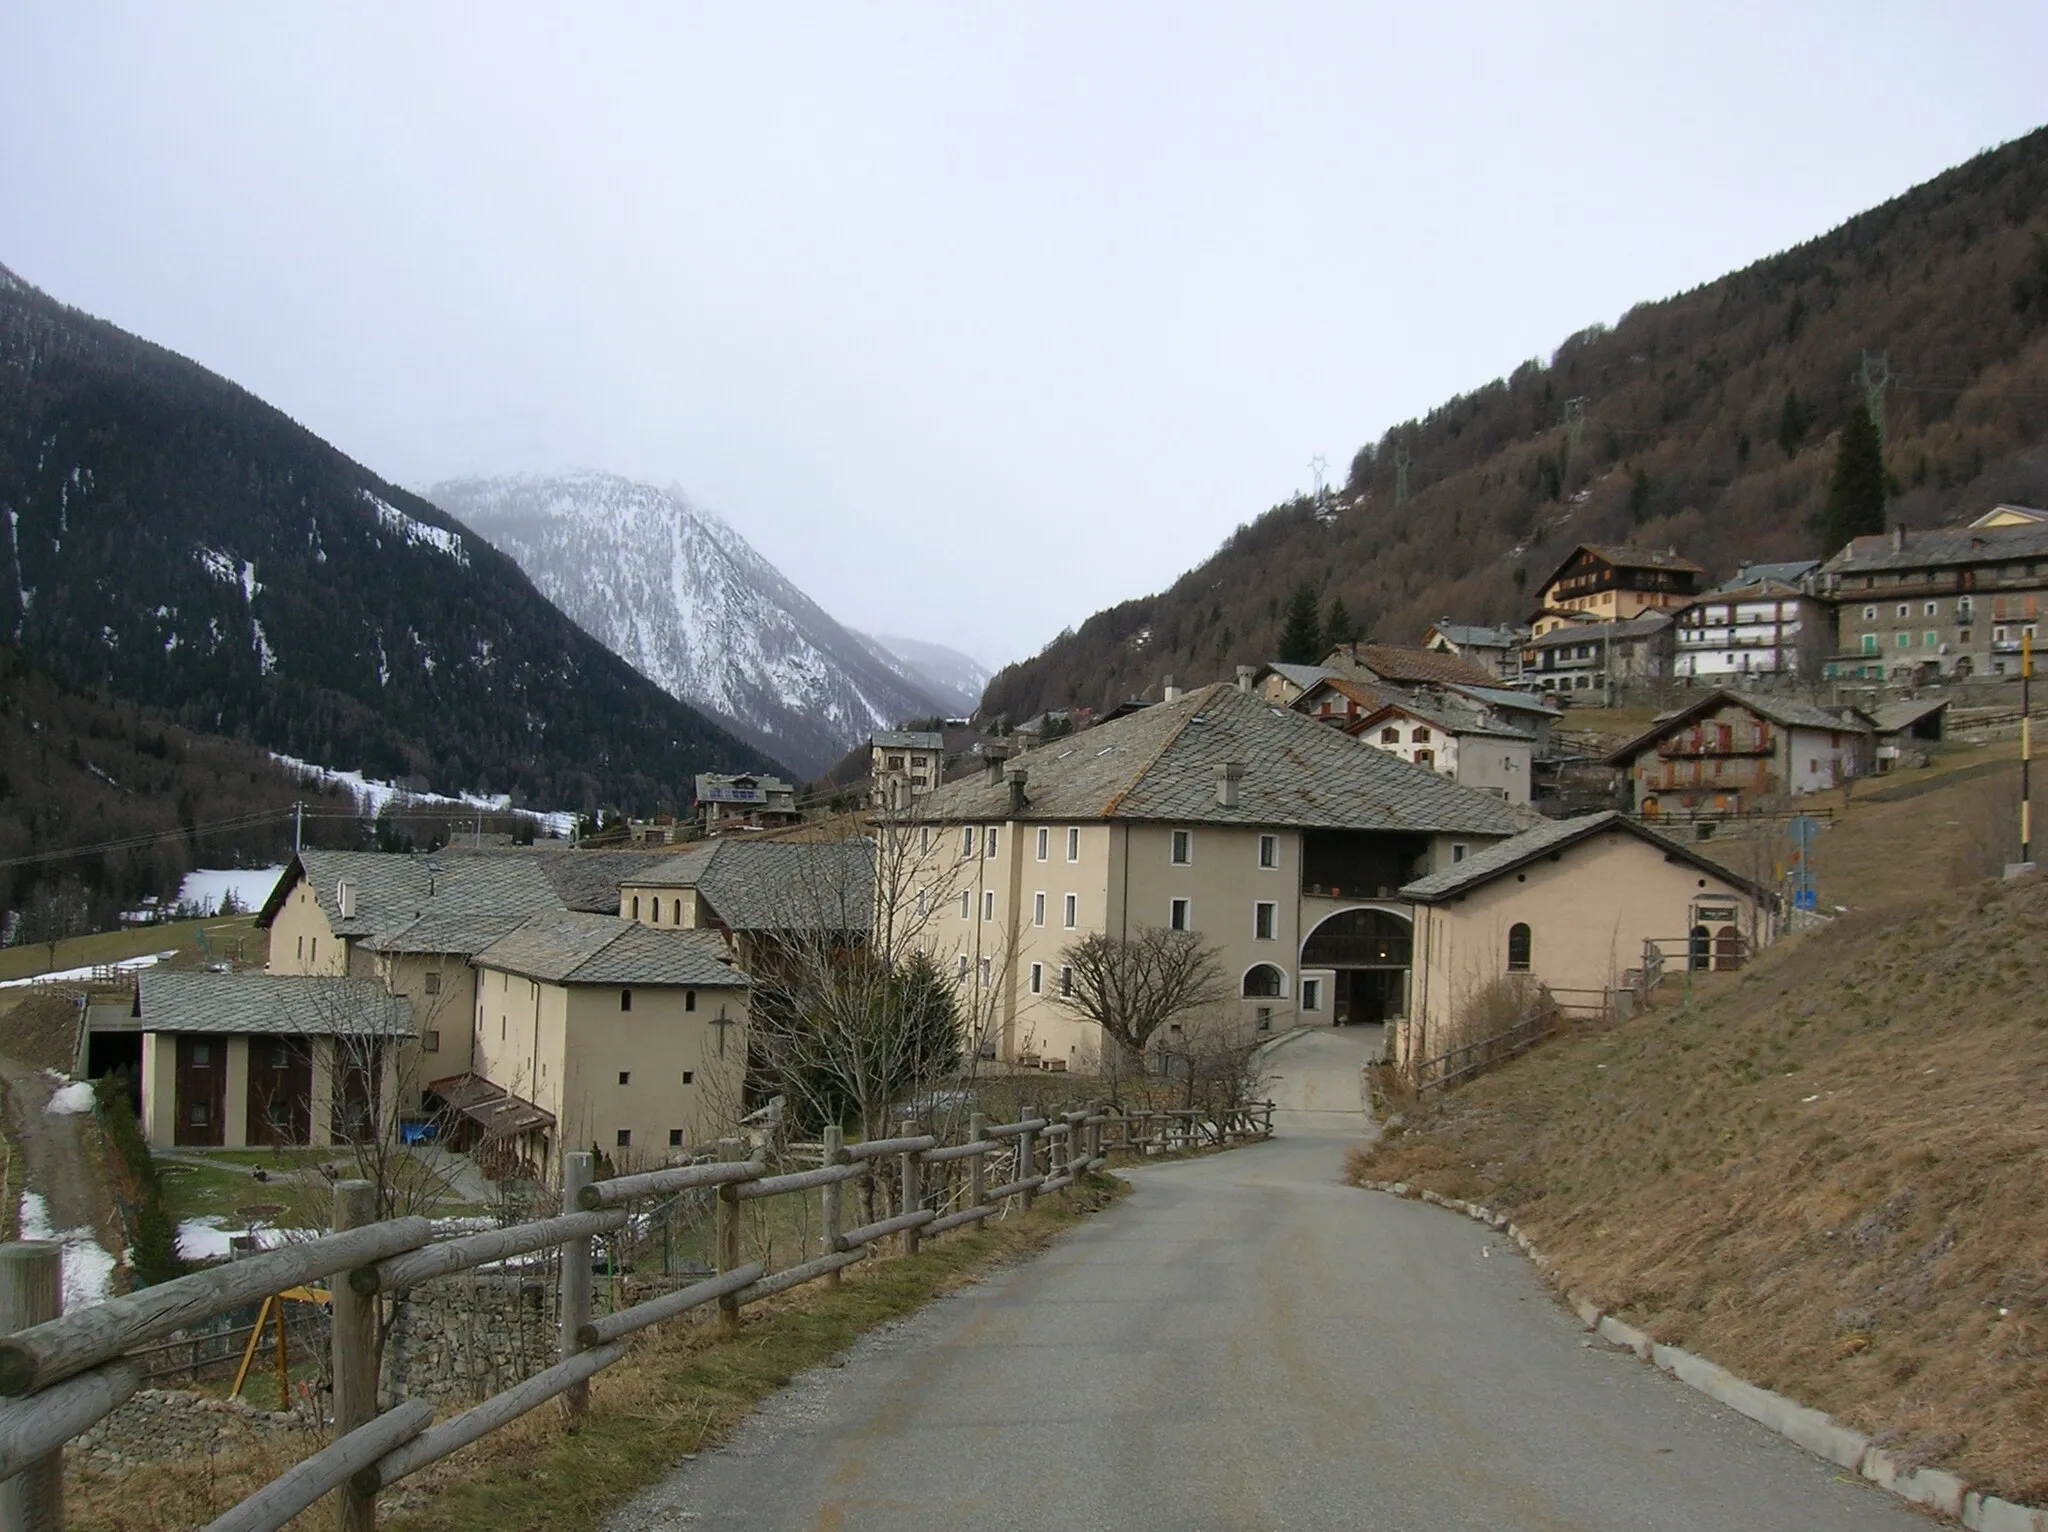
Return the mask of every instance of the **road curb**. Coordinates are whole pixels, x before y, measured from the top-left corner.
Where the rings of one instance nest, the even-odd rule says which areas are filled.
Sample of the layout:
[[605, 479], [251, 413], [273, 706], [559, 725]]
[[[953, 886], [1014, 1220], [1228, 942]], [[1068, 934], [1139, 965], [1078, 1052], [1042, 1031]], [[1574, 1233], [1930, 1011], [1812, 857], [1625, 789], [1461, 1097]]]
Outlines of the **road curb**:
[[[1706, 1359], [1662, 1343], [1566, 1288], [1562, 1297], [1587, 1329], [1811, 1453], [1859, 1475], [1877, 1487], [1909, 1503], [1957, 1521], [1970, 1532], [2048, 1532], [2048, 1509], [2025, 1506], [1977, 1491], [1959, 1476], [1933, 1467], [1905, 1467], [1861, 1433], [1833, 1421], [1830, 1416], [1740, 1378]], [[1362, 1180], [1362, 1188], [1429, 1203], [1464, 1215], [1504, 1233], [1548, 1277], [1555, 1278], [1556, 1269], [1505, 1213], [1404, 1183]]]

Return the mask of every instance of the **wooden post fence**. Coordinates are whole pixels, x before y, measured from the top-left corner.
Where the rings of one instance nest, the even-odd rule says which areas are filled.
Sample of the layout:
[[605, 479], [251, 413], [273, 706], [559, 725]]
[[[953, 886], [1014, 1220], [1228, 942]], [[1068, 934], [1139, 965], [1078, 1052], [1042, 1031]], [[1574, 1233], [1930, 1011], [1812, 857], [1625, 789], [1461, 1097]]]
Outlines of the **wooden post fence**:
[[[58, 1318], [61, 1310], [61, 1246], [47, 1241], [0, 1246], [0, 1334], [10, 1334]], [[61, 1451], [53, 1451], [37, 1457], [0, 1485], [0, 1527], [10, 1532], [54, 1532], [63, 1525]]]
[[[593, 1246], [590, 1234], [566, 1239], [561, 1248], [559, 1280], [559, 1360], [566, 1364], [583, 1348], [579, 1335], [591, 1318]], [[566, 1153], [563, 1157], [562, 1207], [565, 1211], [577, 1205], [577, 1199], [594, 1178], [594, 1155], [587, 1151]], [[588, 1411], [589, 1383], [586, 1379], [571, 1386], [562, 1397], [570, 1429], [574, 1431]]]
[[[335, 1433], [343, 1437], [370, 1422], [377, 1413], [377, 1328], [378, 1298], [360, 1293], [348, 1284], [335, 1284], [331, 1305], [333, 1415]], [[366, 1180], [348, 1180], [335, 1185], [333, 1228], [338, 1235], [373, 1223], [376, 1207], [375, 1186]], [[375, 1532], [375, 1499], [345, 1484], [337, 1500], [337, 1532]]]

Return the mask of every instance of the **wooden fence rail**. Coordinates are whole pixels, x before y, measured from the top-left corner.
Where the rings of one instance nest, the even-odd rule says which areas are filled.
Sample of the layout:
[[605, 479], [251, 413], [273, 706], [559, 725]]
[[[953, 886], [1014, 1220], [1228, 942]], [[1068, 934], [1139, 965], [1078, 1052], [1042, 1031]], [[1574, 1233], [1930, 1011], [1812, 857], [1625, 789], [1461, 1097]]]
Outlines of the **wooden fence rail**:
[[[377, 1492], [559, 1396], [579, 1414], [592, 1376], [625, 1356], [627, 1336], [715, 1303], [725, 1324], [735, 1324], [740, 1306], [813, 1280], [836, 1283], [839, 1273], [894, 1235], [911, 1254], [921, 1239], [997, 1216], [1013, 1196], [1027, 1209], [1035, 1195], [1065, 1190], [1106, 1162], [1109, 1149], [1158, 1152], [1266, 1138], [1273, 1132], [1271, 1102], [1225, 1111], [1072, 1112], [993, 1126], [975, 1117], [962, 1144], [916, 1133], [851, 1145], [829, 1129], [816, 1168], [772, 1174], [763, 1150], [745, 1158], [739, 1140], [723, 1141], [719, 1160], [595, 1181], [588, 1152], [564, 1155], [563, 1214], [496, 1230], [442, 1238], [424, 1217], [366, 1222], [372, 1187], [344, 1181], [335, 1188], [335, 1232], [64, 1314], [55, 1313], [61, 1249], [48, 1241], [0, 1247], [0, 1523], [51, 1532], [62, 1528], [62, 1446], [110, 1413], [140, 1388], [144, 1371], [129, 1354], [292, 1287], [324, 1281], [330, 1289], [334, 1440], [215, 1520], [208, 1532], [270, 1532], [337, 1490], [337, 1526], [348, 1532], [373, 1529]], [[559, 1362], [439, 1424], [425, 1401], [405, 1401], [381, 1412], [374, 1309], [380, 1295], [513, 1257], [561, 1250]], [[692, 1189], [717, 1190], [717, 1275], [598, 1318], [590, 1314], [593, 1241], [630, 1223], [630, 1203]], [[819, 1192], [826, 1254], [775, 1273], [741, 1258], [741, 1201]], [[890, 1182], [899, 1211], [854, 1227], [842, 1227], [842, 1198], [848, 1182]], [[1009, 1179], [988, 1186], [990, 1158]]]

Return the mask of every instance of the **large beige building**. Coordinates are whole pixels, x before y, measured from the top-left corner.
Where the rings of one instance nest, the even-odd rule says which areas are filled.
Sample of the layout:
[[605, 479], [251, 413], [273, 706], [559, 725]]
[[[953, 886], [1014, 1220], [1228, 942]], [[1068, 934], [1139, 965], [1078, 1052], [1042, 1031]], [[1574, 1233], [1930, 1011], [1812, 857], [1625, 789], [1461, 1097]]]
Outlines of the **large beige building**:
[[1643, 967], [1646, 940], [1673, 961], [1718, 969], [1738, 965], [1750, 944], [1770, 938], [1755, 886], [1678, 842], [1611, 811], [1566, 821], [1547, 822], [1409, 884], [1400, 892], [1413, 908], [1416, 955], [1411, 1013], [1395, 1042], [1396, 1058], [1435, 1056], [1450, 1040], [1467, 1041], [1466, 1014], [1503, 980], [1545, 985], [1569, 1008], [1580, 1008], [1624, 986], [1631, 971]]
[[1218, 949], [1232, 996], [1213, 1023], [1245, 1036], [1296, 1025], [1388, 1021], [1409, 1006], [1410, 913], [1400, 886], [1515, 833], [1526, 819], [1497, 796], [1466, 789], [1263, 698], [1245, 675], [1240, 687], [1210, 686], [1033, 750], [978, 778], [948, 784], [922, 803], [916, 824], [884, 831], [917, 838], [904, 875], [915, 886], [898, 902], [920, 945], [956, 974], [987, 1051], [1003, 1059], [1062, 1069], [1094, 1069], [1102, 1056], [1101, 1030], [1060, 1007], [1064, 948], [1090, 932], [1129, 937], [1145, 927], [1186, 928]]

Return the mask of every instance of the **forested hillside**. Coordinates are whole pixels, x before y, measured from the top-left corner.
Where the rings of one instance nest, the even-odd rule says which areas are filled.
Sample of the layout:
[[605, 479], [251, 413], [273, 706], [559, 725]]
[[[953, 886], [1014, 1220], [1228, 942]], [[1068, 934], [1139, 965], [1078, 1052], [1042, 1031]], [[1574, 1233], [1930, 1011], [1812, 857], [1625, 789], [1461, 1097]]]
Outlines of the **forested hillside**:
[[674, 810], [687, 804], [694, 771], [773, 768], [773, 763], [634, 672], [550, 605], [510, 560], [427, 503], [383, 481], [260, 400], [189, 361], [58, 303], [0, 269], [0, 634], [69, 690], [159, 707], [174, 722], [300, 757], [443, 790], [493, 792], [558, 809]]
[[1357, 452], [1345, 484], [1321, 506], [1302, 499], [1270, 509], [1165, 592], [1112, 607], [991, 681], [983, 711], [1020, 720], [1048, 707], [1108, 704], [1156, 689], [1164, 675], [1195, 683], [1273, 656], [1289, 594], [1307, 582], [1323, 604], [1335, 595], [1371, 637], [1411, 643], [1439, 616], [1484, 623], [1526, 617], [1536, 583], [1580, 540], [1672, 546], [1724, 577], [1740, 562], [1822, 554], [1818, 524], [1842, 420], [1866, 396], [1858, 375], [1880, 381], [1893, 521], [1921, 528], [2002, 500], [2048, 502], [2048, 128], [1983, 155], [1795, 249], [1568, 338], [1555, 352], [1389, 431]]

